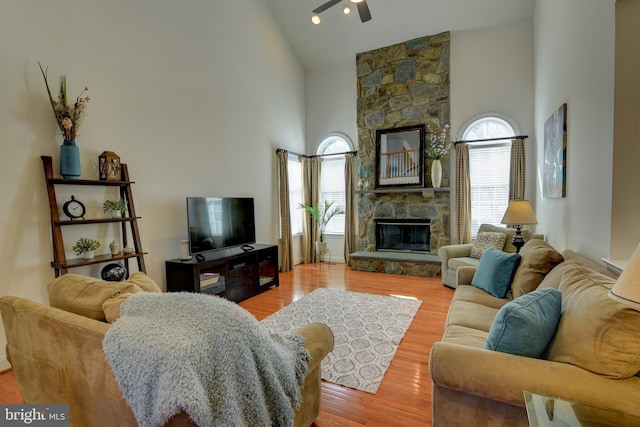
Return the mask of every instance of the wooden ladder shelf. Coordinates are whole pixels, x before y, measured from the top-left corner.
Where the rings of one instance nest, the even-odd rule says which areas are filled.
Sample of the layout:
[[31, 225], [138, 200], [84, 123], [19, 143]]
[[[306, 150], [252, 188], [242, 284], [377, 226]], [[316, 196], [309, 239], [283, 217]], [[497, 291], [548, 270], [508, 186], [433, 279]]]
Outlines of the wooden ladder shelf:
[[[53, 260], [50, 265], [55, 269], [55, 277], [65, 274], [72, 268], [122, 260], [129, 275], [129, 260], [134, 257], [137, 261], [138, 270], [146, 273], [144, 257], [148, 252], [143, 252], [138, 224], [140, 217], [136, 216], [131, 187], [133, 183], [129, 179], [127, 164], [121, 164], [121, 181], [109, 181], [55, 178], [53, 174], [52, 158], [48, 156], [41, 156], [43, 165], [51, 215], [51, 225], [53, 249]], [[121, 199], [126, 201], [127, 209], [124, 218], [110, 218], [67, 220], [61, 220], [56, 195], [56, 185], [97, 186], [114, 186], [119, 187]], [[131, 235], [133, 242], [133, 253], [121, 253], [117, 255], [98, 255], [89, 260], [83, 258], [67, 259], [65, 254], [62, 227], [83, 224], [102, 224], [104, 223], [120, 223], [122, 230], [122, 247], [127, 247], [127, 224], [131, 229]]]

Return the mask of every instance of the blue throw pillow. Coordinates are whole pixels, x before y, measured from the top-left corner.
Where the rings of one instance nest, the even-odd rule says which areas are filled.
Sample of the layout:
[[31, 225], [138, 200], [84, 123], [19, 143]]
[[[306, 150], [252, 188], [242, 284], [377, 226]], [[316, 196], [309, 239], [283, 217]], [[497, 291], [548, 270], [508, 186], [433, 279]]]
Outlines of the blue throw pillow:
[[562, 296], [561, 292], [553, 288], [547, 288], [530, 292], [508, 303], [500, 309], [493, 322], [483, 348], [486, 349], [528, 357], [540, 358], [554, 335], [561, 316]]
[[488, 292], [494, 296], [500, 298], [505, 297], [513, 279], [516, 270], [519, 265], [521, 257], [516, 253], [506, 253], [494, 248], [487, 248], [481, 258], [477, 269], [472, 279], [472, 285]]

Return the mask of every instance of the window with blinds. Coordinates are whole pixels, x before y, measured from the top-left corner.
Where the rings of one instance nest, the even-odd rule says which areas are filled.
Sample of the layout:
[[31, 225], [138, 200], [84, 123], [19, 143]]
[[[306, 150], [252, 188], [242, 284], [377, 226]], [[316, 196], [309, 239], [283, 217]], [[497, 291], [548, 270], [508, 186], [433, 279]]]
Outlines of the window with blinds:
[[290, 215], [292, 235], [298, 235], [302, 233], [302, 209], [299, 207], [302, 202], [302, 185], [301, 164], [298, 158], [289, 158], [288, 163], [289, 198], [290, 204]]
[[[472, 238], [476, 238], [479, 227], [482, 223], [503, 226], [500, 222], [508, 205], [511, 141], [504, 141], [469, 143], [470, 184], [471, 188], [471, 230]], [[467, 125], [462, 133], [462, 140], [473, 140], [509, 137], [516, 135], [515, 130], [509, 119], [498, 117], [491, 114], [480, 116]]]
[[[335, 208], [345, 211], [345, 159], [343, 155], [325, 156], [322, 161], [320, 183], [320, 202], [324, 205], [324, 201], [333, 202], [332, 209]], [[317, 150], [317, 155], [324, 155], [340, 153], [344, 153], [353, 150], [353, 145], [347, 136], [338, 132], [333, 132], [324, 137]], [[325, 230], [325, 234], [336, 234], [343, 235], [345, 227], [345, 214], [337, 215], [330, 220]]]
[[480, 225], [484, 223], [501, 226], [500, 222], [508, 205], [509, 191], [510, 143], [494, 145], [469, 146], [469, 154], [472, 214], [471, 227], [472, 237], [476, 237]]
[[[320, 196], [320, 200], [323, 205], [325, 201], [334, 202], [331, 209], [336, 208], [345, 211], [345, 177], [344, 172], [345, 162], [344, 157], [331, 157], [323, 159], [321, 170]], [[344, 214], [334, 216], [329, 222], [325, 230], [325, 234], [344, 234], [345, 220]]]

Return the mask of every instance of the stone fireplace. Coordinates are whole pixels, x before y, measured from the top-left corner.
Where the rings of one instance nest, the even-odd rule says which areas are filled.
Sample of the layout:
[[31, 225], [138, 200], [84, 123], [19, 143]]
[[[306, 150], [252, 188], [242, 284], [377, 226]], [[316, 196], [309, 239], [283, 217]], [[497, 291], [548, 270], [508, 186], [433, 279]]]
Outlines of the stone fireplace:
[[[426, 125], [436, 133], [450, 123], [449, 93], [450, 89], [450, 33], [446, 33], [423, 37], [383, 48], [357, 54], [357, 115], [359, 148], [356, 162], [368, 173], [370, 181], [364, 190], [356, 192], [358, 216], [357, 252], [350, 255], [350, 265], [357, 270], [434, 277], [440, 275], [440, 261], [437, 255], [438, 248], [449, 243], [450, 187], [450, 157], [442, 157], [442, 188], [433, 188], [430, 171], [432, 161], [424, 154], [424, 186], [414, 188], [401, 186], [378, 188], [374, 181], [376, 177], [376, 130]], [[381, 248], [375, 240], [380, 233], [377, 223], [388, 222], [387, 238], [394, 233], [398, 239], [409, 241], [400, 248]], [[397, 223], [422, 224], [428, 223], [428, 239], [423, 237], [420, 248], [412, 241], [419, 234], [414, 226], [408, 226], [408, 230], [397, 231]], [[429, 134], [426, 135], [425, 152], [429, 147]]]
[[403, 220], [375, 219], [376, 239], [376, 251], [414, 252], [415, 253], [430, 253], [430, 220]]
[[363, 192], [358, 196], [358, 209], [359, 251], [374, 252], [381, 250], [377, 241], [378, 233], [378, 224], [382, 223], [397, 224], [425, 224], [429, 234], [427, 247], [419, 250], [405, 248], [403, 252], [428, 253], [436, 255], [439, 247], [449, 244], [449, 188], [442, 188], [422, 191], [400, 190], [385, 193]]

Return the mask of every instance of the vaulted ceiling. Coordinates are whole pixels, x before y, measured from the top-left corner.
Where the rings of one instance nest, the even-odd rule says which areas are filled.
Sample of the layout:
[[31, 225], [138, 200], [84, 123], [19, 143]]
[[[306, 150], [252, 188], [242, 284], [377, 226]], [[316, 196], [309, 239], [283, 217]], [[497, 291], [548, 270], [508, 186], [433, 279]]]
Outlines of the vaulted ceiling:
[[[479, 30], [490, 27], [499, 26], [532, 18], [535, 0], [366, 0], [373, 18], [365, 23], [361, 23], [355, 5], [348, 0], [344, 0], [321, 14], [322, 21], [318, 26], [311, 23], [312, 10], [326, 2], [326, 0], [266, 0], [305, 70], [310, 70], [330, 65], [355, 60], [355, 54], [409, 40], [415, 38], [447, 31]], [[347, 4], [351, 6], [353, 11], [348, 15], [344, 15], [342, 8]]]

